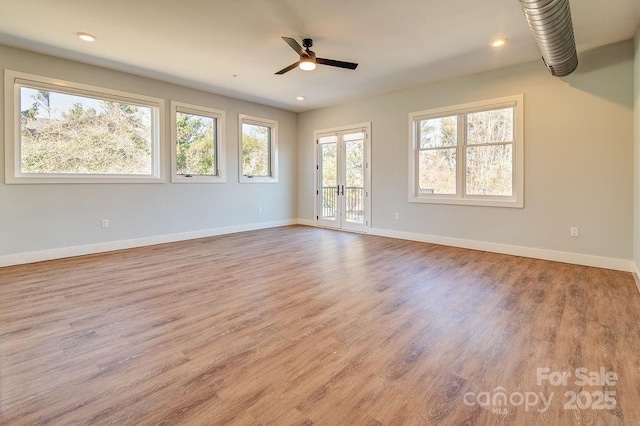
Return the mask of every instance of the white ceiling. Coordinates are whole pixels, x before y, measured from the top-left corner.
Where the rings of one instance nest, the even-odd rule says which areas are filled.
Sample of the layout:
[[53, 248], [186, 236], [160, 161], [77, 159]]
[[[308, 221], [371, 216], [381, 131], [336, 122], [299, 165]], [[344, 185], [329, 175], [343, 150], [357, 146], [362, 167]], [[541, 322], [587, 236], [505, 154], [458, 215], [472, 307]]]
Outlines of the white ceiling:
[[[0, 43], [151, 77], [238, 98], [280, 107], [298, 112], [340, 103], [359, 97], [400, 89], [428, 82], [533, 60], [540, 57], [517, 0], [179, 0], [0, 0]], [[571, 5], [578, 52], [632, 38], [640, 21], [640, 0], [574, 0]], [[311, 73], [296, 69], [279, 77], [273, 73], [298, 60], [297, 55], [280, 37], [313, 38], [315, 52], [321, 57], [360, 63], [356, 71], [321, 66]], [[498, 36], [507, 37], [510, 43], [500, 50], [489, 48], [490, 41]], [[91, 32], [99, 38], [94, 44], [81, 41], [75, 35], [80, 31]], [[298, 94], [307, 97], [303, 103], [294, 99]]]

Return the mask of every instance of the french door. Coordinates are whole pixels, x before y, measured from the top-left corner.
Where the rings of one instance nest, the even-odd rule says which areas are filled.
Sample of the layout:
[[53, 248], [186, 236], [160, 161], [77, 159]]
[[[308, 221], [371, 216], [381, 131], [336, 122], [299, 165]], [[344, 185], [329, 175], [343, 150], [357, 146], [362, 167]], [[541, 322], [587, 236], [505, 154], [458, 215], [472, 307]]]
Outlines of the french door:
[[369, 228], [370, 194], [369, 185], [370, 176], [369, 161], [369, 151], [370, 143], [368, 138], [370, 125], [366, 125], [316, 132], [317, 150], [317, 224], [321, 226], [363, 232]]

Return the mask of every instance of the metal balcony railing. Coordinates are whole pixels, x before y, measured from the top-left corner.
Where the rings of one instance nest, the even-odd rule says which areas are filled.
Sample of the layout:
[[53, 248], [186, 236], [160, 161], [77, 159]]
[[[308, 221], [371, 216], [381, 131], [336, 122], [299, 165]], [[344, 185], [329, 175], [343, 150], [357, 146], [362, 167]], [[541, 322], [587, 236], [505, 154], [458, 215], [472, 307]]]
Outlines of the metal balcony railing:
[[[364, 189], [361, 187], [344, 187], [345, 217], [346, 221], [362, 223], [364, 220]], [[322, 187], [322, 218], [336, 218], [337, 208], [338, 194], [336, 186]]]

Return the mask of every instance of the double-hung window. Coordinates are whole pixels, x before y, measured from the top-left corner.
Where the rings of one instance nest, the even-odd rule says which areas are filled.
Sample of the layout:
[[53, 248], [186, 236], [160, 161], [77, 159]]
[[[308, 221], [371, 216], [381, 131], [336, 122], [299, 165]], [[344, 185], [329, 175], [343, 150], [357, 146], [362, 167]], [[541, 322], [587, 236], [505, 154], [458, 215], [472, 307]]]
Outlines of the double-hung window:
[[278, 181], [278, 168], [277, 129], [278, 125], [277, 121], [240, 114], [239, 117], [240, 131], [240, 162], [239, 166], [240, 174], [240, 182], [253, 182], [274, 183]]
[[410, 129], [410, 187], [409, 202], [479, 205], [509, 207], [523, 207], [523, 169], [524, 165], [523, 138], [523, 95], [509, 97], [413, 113], [409, 117]]
[[171, 105], [172, 167], [172, 182], [215, 183], [224, 183], [226, 179], [225, 170], [225, 145], [223, 137], [225, 112], [220, 110], [173, 101]]
[[160, 123], [163, 105], [161, 99], [10, 71], [5, 71], [6, 132], [5, 145], [5, 177], [7, 183], [63, 183], [162, 182], [162, 157]]

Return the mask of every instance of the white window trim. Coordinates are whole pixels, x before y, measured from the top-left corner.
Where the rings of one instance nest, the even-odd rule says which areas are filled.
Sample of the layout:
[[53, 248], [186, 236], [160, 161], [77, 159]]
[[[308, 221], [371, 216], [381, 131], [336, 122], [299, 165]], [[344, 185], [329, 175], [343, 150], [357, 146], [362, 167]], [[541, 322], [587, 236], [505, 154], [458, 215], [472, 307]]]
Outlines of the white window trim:
[[[524, 208], [524, 113], [523, 94], [516, 95], [428, 110], [409, 113], [409, 202], [418, 203], [445, 204]], [[511, 197], [496, 196], [464, 195], [463, 189], [465, 164], [464, 157], [464, 148], [468, 145], [455, 145], [458, 150], [457, 173], [457, 195], [429, 194], [419, 194], [418, 183], [418, 146], [416, 121], [426, 119], [458, 115], [507, 107], [515, 107], [514, 119], [513, 166], [513, 193]]]
[[[197, 105], [175, 101], [171, 101], [171, 183], [226, 183], [226, 162], [225, 147], [226, 143], [224, 138], [225, 132], [225, 111]], [[181, 112], [213, 118], [217, 120], [216, 131], [216, 139], [215, 154], [217, 175], [213, 176], [204, 176], [194, 175], [190, 177], [177, 174], [177, 123], [176, 116], [177, 112]]]
[[[238, 172], [240, 183], [278, 183], [278, 121], [267, 119], [243, 114], [239, 114], [238, 127], [239, 142], [238, 145], [239, 149], [238, 154], [238, 163], [239, 167]], [[271, 176], [257, 177], [251, 177], [243, 176], [243, 165], [242, 150], [243, 136], [242, 125], [244, 123], [268, 127], [271, 129], [270, 163], [270, 172]]]
[[[162, 164], [164, 164], [164, 139], [162, 122], [164, 118], [164, 100], [157, 98], [78, 83], [14, 71], [5, 70], [4, 86], [5, 102], [5, 183], [10, 184], [85, 183], [164, 183], [164, 174]], [[52, 174], [24, 174], [20, 172], [21, 163], [20, 148], [20, 91], [21, 83], [36, 87], [72, 94], [132, 103], [151, 107], [152, 115], [152, 171], [150, 175]]]

